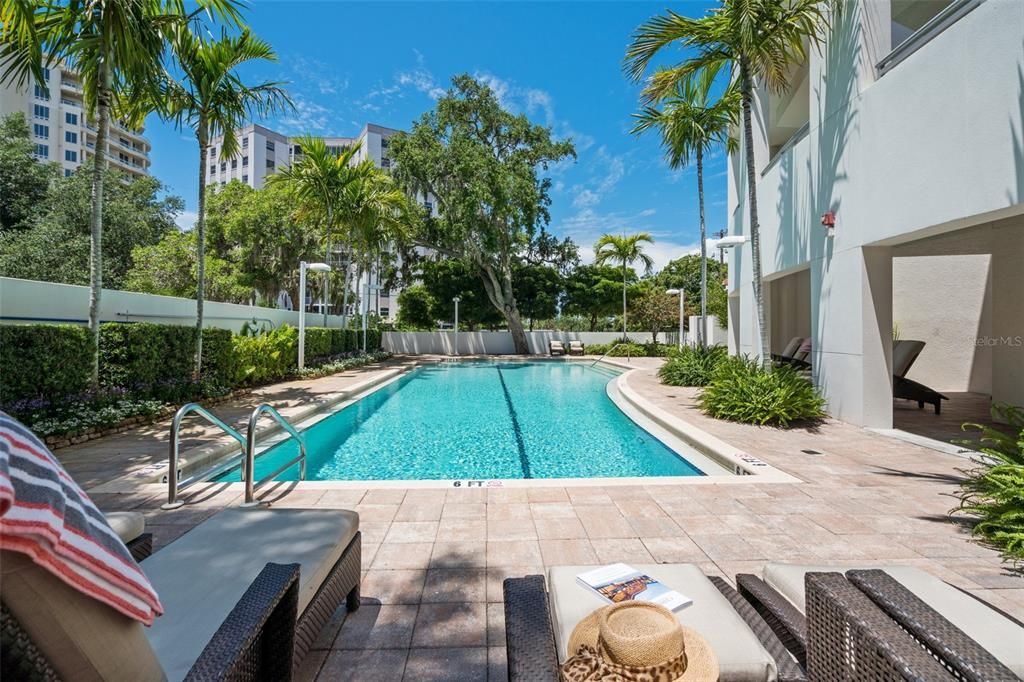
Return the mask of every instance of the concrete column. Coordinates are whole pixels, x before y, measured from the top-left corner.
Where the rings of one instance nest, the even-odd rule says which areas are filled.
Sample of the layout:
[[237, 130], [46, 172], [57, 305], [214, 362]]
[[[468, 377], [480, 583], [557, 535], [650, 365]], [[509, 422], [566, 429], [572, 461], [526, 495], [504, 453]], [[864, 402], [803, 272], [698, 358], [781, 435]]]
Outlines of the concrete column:
[[993, 230], [992, 277], [992, 311], [991, 338], [985, 341], [992, 348], [992, 402], [1001, 402], [1024, 407], [1024, 268], [1020, 267], [1024, 259], [1024, 231], [1019, 218], [996, 223]]
[[892, 395], [891, 372], [892, 282], [891, 249], [882, 247], [848, 249], [814, 261], [811, 268], [812, 342], [816, 382], [828, 402], [827, 409], [832, 416], [854, 424], [882, 428], [892, 428]]

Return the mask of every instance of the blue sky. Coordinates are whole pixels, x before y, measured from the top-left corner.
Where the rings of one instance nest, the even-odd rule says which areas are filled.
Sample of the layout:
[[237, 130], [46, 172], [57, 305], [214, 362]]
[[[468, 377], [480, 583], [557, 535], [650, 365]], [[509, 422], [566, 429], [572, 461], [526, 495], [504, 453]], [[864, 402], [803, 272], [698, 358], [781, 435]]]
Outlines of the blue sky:
[[[579, 159], [555, 167], [551, 231], [572, 237], [580, 246], [584, 261], [590, 261], [592, 243], [604, 232], [651, 231], [657, 243], [649, 249], [659, 266], [696, 248], [699, 230], [695, 170], [670, 171], [653, 135], [638, 138], [629, 133], [639, 88], [624, 77], [620, 63], [633, 30], [646, 19], [665, 10], [666, 3], [628, 2], [255, 2], [250, 6], [246, 17], [255, 32], [275, 46], [280, 61], [243, 71], [248, 78], [286, 80], [297, 110], [262, 123], [286, 134], [356, 135], [367, 121], [404, 130], [442, 95], [453, 75], [466, 72], [488, 81], [506, 106], [552, 128], [556, 136], [573, 138]], [[146, 132], [153, 144], [152, 172], [185, 201], [188, 211], [178, 222], [191, 225], [196, 203], [195, 138], [157, 120], [150, 120]], [[706, 163], [707, 228], [714, 231], [725, 225], [725, 158], [718, 152]], [[704, 14], [710, 2], [673, 3], [672, 10], [693, 16]]]

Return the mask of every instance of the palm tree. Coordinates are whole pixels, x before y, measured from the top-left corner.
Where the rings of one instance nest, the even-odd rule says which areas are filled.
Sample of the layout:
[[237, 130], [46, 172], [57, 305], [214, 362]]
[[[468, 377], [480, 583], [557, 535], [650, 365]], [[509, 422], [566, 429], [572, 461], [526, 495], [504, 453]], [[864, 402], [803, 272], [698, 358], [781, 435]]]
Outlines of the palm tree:
[[[337, 232], [337, 221], [343, 209], [346, 189], [360, 178], [354, 163], [360, 148], [354, 144], [335, 152], [322, 138], [303, 136], [298, 142], [302, 157], [270, 178], [269, 183], [282, 183], [292, 188], [301, 203], [297, 216], [318, 221], [322, 217], [323, 240], [325, 247], [325, 262], [330, 262], [332, 241]], [[344, 277], [344, 300], [342, 308], [343, 316], [347, 307], [350, 269], [346, 262]], [[328, 274], [322, 292], [323, 314], [323, 325], [327, 326]]]
[[280, 83], [270, 81], [248, 86], [236, 71], [240, 66], [258, 60], [276, 61], [276, 55], [269, 45], [244, 28], [238, 36], [231, 36], [224, 32], [215, 40], [195, 35], [183, 26], [176, 33], [172, 41], [173, 54], [181, 76], [181, 80], [167, 79], [164, 88], [164, 115], [172, 119], [180, 130], [186, 128], [193, 130], [199, 145], [199, 184], [197, 220], [197, 277], [196, 302], [197, 328], [194, 377], [198, 379], [201, 371], [205, 272], [206, 171], [210, 138], [222, 135], [221, 158], [231, 158], [240, 151], [235, 132], [253, 115], [264, 117], [291, 104]]
[[715, 146], [724, 144], [730, 154], [737, 149], [736, 140], [728, 134], [739, 118], [740, 94], [736, 88], [730, 86], [718, 100], [712, 98], [711, 92], [718, 69], [710, 69], [701, 73], [701, 77], [679, 81], [671, 94], [660, 100], [661, 109], [649, 104], [633, 116], [638, 120], [632, 131], [639, 134], [655, 127], [660, 133], [662, 144], [666, 151], [669, 167], [677, 169], [695, 162], [697, 175], [699, 214], [701, 268], [701, 302], [698, 341], [701, 346], [706, 346], [707, 281], [706, 229], [703, 178], [703, 156]]
[[644, 265], [645, 274], [650, 274], [653, 267], [653, 259], [647, 254], [643, 252], [643, 243], [653, 244], [654, 240], [648, 232], [642, 232], [631, 235], [618, 236], [605, 234], [599, 238], [594, 247], [595, 257], [594, 261], [596, 265], [604, 265], [610, 261], [621, 264], [623, 279], [623, 339], [627, 339], [627, 269], [630, 264], [639, 261]]
[[644, 88], [643, 96], [649, 102], [655, 102], [674, 90], [678, 84], [705, 70], [728, 68], [740, 90], [753, 269], [753, 288], [758, 320], [762, 362], [769, 367], [771, 355], [764, 306], [759, 225], [757, 215], [756, 170], [754, 161], [752, 111], [755, 82], [761, 82], [772, 91], [783, 92], [789, 87], [788, 74], [790, 65], [806, 61], [808, 44], [820, 45], [828, 26], [829, 7], [838, 10], [839, 0], [723, 0], [722, 6], [701, 19], [691, 19], [672, 12], [653, 18], [639, 27], [626, 54], [625, 69], [634, 80], [642, 79], [652, 59], [664, 48], [675, 44], [692, 52], [694, 56], [676, 66], [659, 70]]
[[[299, 217], [323, 218], [324, 241], [328, 260], [333, 242], [340, 241], [346, 246], [346, 261], [358, 261], [364, 266], [385, 249], [385, 245], [402, 237], [407, 223], [408, 206], [406, 196], [394, 183], [390, 175], [378, 168], [368, 159], [355, 163], [360, 147], [352, 145], [337, 152], [328, 147], [322, 138], [303, 137], [299, 142], [302, 158], [271, 178], [271, 183], [285, 183], [293, 188], [302, 203]], [[346, 263], [343, 287], [342, 315], [346, 315], [352, 271]], [[326, 327], [327, 294], [326, 287], [323, 293], [324, 307], [324, 323]]]
[[[25, 85], [30, 75], [42, 83], [43, 67], [62, 61], [82, 78], [85, 112], [95, 126], [96, 138], [92, 163], [89, 326], [93, 340], [92, 385], [97, 387], [99, 378], [99, 315], [102, 286], [103, 186], [110, 115], [115, 115], [128, 127], [140, 127], [146, 114], [156, 108], [158, 85], [162, 73], [166, 41], [169, 35], [185, 26], [189, 18], [181, 0], [77, 0], [44, 2], [32, 0], [4, 0], [0, 7], [0, 82]], [[236, 0], [199, 0], [199, 9], [234, 24], [239, 20]]]

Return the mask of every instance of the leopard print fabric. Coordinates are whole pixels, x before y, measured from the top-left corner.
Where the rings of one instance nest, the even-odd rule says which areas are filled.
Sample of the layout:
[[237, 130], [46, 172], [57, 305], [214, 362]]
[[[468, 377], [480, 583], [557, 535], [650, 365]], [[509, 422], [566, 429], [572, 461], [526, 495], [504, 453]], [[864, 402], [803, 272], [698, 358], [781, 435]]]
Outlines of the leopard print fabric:
[[603, 644], [598, 640], [597, 649], [585, 645], [580, 647], [576, 654], [563, 664], [561, 669], [563, 682], [674, 682], [680, 678], [687, 669], [687, 660], [685, 652], [676, 657], [658, 665], [641, 667], [623, 666], [610, 662], [603, 649]]

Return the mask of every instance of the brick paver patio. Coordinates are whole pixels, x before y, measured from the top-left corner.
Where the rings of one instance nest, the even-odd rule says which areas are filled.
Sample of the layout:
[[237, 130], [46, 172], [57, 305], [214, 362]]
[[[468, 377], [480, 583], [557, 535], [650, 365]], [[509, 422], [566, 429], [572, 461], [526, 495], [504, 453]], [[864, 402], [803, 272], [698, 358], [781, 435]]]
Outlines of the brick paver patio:
[[[507, 576], [537, 573], [554, 564], [574, 564], [691, 562], [712, 575], [731, 577], [738, 572], [758, 572], [767, 561], [835, 564], [897, 563], [915, 565], [981, 597], [1018, 618], [1024, 617], [1024, 580], [1005, 571], [995, 553], [974, 544], [948, 516], [963, 459], [885, 437], [833, 420], [814, 428], [785, 431], [720, 422], [702, 416], [693, 405], [694, 390], [660, 386], [650, 360], [628, 380], [634, 389], [664, 408], [804, 481], [799, 484], [586, 486], [485, 489], [321, 488], [303, 484], [282, 484], [265, 497], [280, 507], [352, 508], [360, 513], [364, 547], [363, 606], [354, 614], [337, 613], [304, 664], [301, 679], [344, 680], [505, 680], [501, 581]], [[189, 495], [189, 505], [172, 512], [159, 511], [160, 490], [94, 495], [102, 509], [135, 508], [144, 511], [161, 547], [220, 509], [238, 502], [238, 489], [210, 485]], [[166, 433], [157, 426], [80, 446], [100, 453], [109, 442], [120, 465], [166, 451]], [[302, 390], [323, 391], [365, 378], [370, 368], [357, 377], [341, 375], [311, 383]], [[72, 464], [81, 456], [74, 446], [58, 453]], [[263, 389], [260, 399], [276, 401], [274, 388]], [[245, 414], [241, 405], [224, 409], [225, 414]]]

